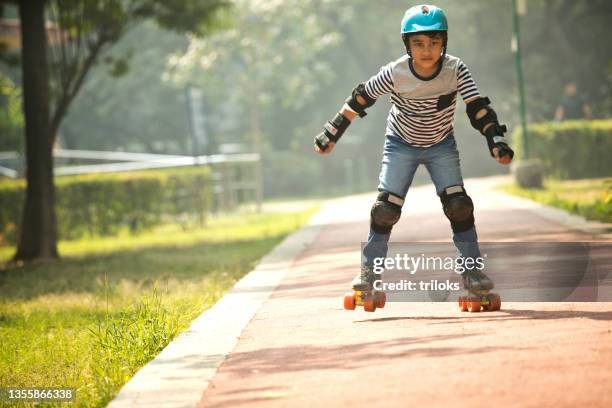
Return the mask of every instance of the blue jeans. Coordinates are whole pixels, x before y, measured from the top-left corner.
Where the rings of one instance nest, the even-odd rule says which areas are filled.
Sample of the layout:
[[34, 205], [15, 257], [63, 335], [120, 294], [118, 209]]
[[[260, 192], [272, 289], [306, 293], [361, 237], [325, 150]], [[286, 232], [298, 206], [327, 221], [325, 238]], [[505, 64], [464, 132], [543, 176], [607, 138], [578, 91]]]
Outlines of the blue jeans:
[[[418, 166], [424, 164], [435, 186], [438, 197], [448, 187], [458, 185], [463, 186], [459, 157], [455, 137], [451, 134], [435, 145], [425, 148], [411, 146], [398, 136], [388, 135], [385, 141], [381, 172], [379, 178], [378, 190], [392, 193], [397, 196], [405, 198]], [[363, 248], [363, 262], [365, 266], [372, 266], [375, 258], [386, 257], [390, 233], [384, 234], [376, 233], [370, 228], [367, 244]], [[476, 229], [473, 227], [465, 232], [453, 233], [453, 241], [461, 257], [480, 257]]]

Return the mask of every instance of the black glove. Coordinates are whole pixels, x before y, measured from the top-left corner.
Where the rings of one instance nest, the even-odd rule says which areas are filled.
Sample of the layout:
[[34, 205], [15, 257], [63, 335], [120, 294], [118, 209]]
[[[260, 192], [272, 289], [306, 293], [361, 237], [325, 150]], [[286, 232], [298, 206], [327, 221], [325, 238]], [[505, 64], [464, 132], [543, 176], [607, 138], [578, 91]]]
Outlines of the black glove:
[[494, 136], [492, 137], [487, 137], [487, 140], [491, 156], [494, 157], [493, 150], [494, 148], [498, 148], [498, 157], [501, 158], [509, 154], [511, 160], [512, 158], [513, 160], [514, 152], [509, 146], [506, 142], [505, 137], [501, 136]]
[[325, 130], [324, 131], [318, 134], [314, 139], [314, 143], [323, 151], [325, 151], [329, 145], [331, 141]]

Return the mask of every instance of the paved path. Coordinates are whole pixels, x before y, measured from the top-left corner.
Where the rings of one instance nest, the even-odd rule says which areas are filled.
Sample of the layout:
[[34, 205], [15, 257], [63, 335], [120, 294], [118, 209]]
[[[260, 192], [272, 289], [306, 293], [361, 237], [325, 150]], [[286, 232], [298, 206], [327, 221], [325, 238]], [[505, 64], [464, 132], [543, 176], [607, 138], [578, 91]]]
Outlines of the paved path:
[[[359, 266], [360, 243], [367, 234], [369, 210], [373, 194], [335, 201], [324, 209], [302, 233], [303, 246], [293, 242], [294, 261], [268, 260], [278, 267], [264, 276], [276, 275], [278, 285], [269, 282], [268, 289], [233, 292], [229, 298], [247, 293], [256, 304], [251, 313], [227, 338], [209, 331], [235, 321], [228, 308], [210, 312], [221, 316], [217, 326], [206, 326], [210, 337], [197, 343], [205, 355], [215, 348], [213, 337], [222, 340], [228, 350], [217, 353], [213, 363], [203, 363], [203, 371], [193, 371], [187, 388], [173, 392], [169, 385], [191, 368], [187, 363], [203, 358], [183, 352], [181, 364], [160, 365], [169, 369], [157, 370], [147, 381], [144, 374], [127, 386], [111, 406], [173, 406], [308, 406], [478, 406], [483, 404], [501, 407], [581, 406], [612, 407], [612, 303], [600, 302], [530, 303], [503, 303], [502, 311], [477, 314], [460, 313], [455, 303], [445, 302], [389, 303], [374, 313], [342, 310], [342, 296]], [[500, 178], [467, 180], [466, 188], [475, 201], [477, 226], [481, 241], [612, 241], [593, 225], [568, 221], [563, 213], [541, 209], [528, 202], [490, 191]], [[394, 230], [393, 241], [449, 241], [450, 230], [432, 186], [411, 189], [408, 195], [402, 219]], [[609, 289], [599, 292], [575, 295], [612, 302]], [[596, 277], [602, 286], [612, 285], [609, 262], [604, 273]], [[612, 253], [603, 253], [606, 260], [612, 258]], [[528, 270], [516, 277], [528, 277]], [[160, 361], [171, 361], [162, 355]]]

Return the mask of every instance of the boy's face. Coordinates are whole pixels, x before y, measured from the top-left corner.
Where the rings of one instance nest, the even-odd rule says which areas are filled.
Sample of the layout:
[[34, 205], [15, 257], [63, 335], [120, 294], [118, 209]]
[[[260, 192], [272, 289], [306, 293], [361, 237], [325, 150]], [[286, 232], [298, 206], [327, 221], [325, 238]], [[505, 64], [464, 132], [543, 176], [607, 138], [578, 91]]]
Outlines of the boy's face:
[[410, 49], [414, 63], [424, 68], [432, 68], [437, 64], [441, 56], [443, 48], [443, 38], [441, 34], [431, 37], [421, 34], [410, 35], [409, 39]]

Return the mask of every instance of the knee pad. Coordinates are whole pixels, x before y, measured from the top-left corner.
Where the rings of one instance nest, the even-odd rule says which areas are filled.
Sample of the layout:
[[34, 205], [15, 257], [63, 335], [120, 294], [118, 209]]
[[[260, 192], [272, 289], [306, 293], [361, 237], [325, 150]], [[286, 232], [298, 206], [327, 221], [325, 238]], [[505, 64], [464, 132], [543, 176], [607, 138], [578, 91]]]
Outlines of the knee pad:
[[382, 234], [386, 234], [390, 232], [394, 224], [396, 224], [400, 218], [401, 214], [401, 209], [405, 199], [388, 192], [380, 192], [371, 210], [371, 227], [374, 232]]
[[458, 185], [445, 188], [440, 197], [445, 215], [449, 219], [453, 232], [463, 232], [469, 230], [474, 226], [473, 203], [463, 187]]

